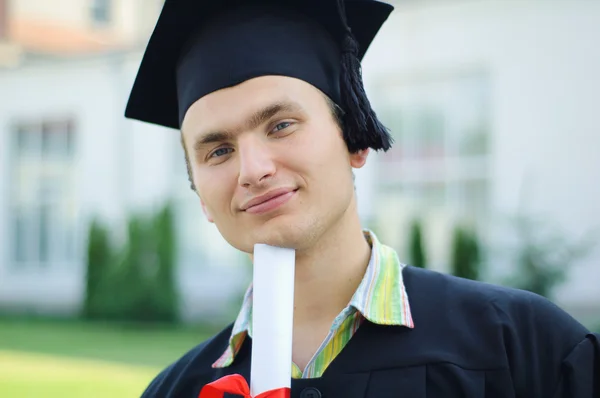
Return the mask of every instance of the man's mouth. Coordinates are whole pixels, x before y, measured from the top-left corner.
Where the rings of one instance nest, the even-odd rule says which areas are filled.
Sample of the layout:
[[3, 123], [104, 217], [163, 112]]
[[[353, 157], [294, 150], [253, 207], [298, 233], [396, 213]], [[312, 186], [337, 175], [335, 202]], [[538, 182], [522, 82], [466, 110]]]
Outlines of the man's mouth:
[[241, 208], [245, 212], [253, 214], [260, 214], [268, 212], [277, 208], [284, 204], [295, 195], [297, 189], [287, 188], [278, 188], [260, 196], [254, 198], [244, 204]]

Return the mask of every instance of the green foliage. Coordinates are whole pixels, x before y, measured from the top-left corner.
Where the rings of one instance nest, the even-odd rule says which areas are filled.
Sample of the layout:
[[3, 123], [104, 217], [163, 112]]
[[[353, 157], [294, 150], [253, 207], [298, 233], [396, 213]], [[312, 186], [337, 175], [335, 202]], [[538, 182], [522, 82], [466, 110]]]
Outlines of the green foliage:
[[515, 224], [519, 245], [516, 251], [517, 272], [505, 283], [520, 289], [527, 290], [545, 297], [551, 299], [554, 291], [560, 284], [566, 280], [566, 274], [575, 263], [585, 257], [595, 245], [596, 237], [592, 234], [587, 235], [588, 239], [577, 242], [570, 242], [562, 235], [548, 227], [543, 221], [534, 219], [530, 217], [520, 215], [515, 218]]
[[457, 226], [454, 232], [452, 246], [451, 271], [453, 275], [463, 278], [476, 280], [480, 279], [481, 257], [480, 246], [475, 233], [465, 227]]
[[[88, 286], [97, 286], [93, 294], [95, 306], [93, 312], [86, 311], [87, 317], [93, 319], [105, 319], [132, 322], [175, 322], [178, 318], [178, 300], [175, 277], [176, 247], [172, 206], [168, 204], [156, 214], [148, 216], [137, 214], [132, 215], [128, 221], [126, 242], [121, 248], [113, 249], [107, 245], [100, 251], [88, 250], [88, 273], [93, 280], [88, 282]], [[94, 270], [99, 257], [105, 264], [100, 273]]]
[[95, 318], [101, 311], [101, 285], [102, 275], [106, 273], [111, 264], [112, 256], [107, 228], [99, 221], [95, 219], [90, 223], [87, 245], [87, 260], [86, 285], [86, 291], [83, 309], [84, 316], [88, 318]]
[[418, 220], [414, 220], [412, 224], [410, 234], [409, 249], [409, 253], [410, 265], [417, 267], [426, 268], [426, 258], [423, 240], [423, 235], [421, 222]]
[[175, 321], [178, 315], [176, 310], [178, 307], [178, 290], [176, 286], [177, 283], [175, 279], [177, 255], [176, 237], [174, 214], [172, 206], [165, 206], [158, 214], [155, 219], [153, 231], [156, 242], [158, 266], [156, 278], [154, 280], [160, 282], [153, 296], [156, 298], [156, 307], [161, 315], [160, 318], [169, 321]]

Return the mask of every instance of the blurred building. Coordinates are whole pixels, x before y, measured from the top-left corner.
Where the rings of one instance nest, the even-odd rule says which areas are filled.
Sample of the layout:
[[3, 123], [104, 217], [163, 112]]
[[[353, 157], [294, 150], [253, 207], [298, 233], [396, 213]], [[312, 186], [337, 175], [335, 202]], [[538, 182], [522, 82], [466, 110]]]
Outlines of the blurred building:
[[4, 26], [3, 67], [0, 71], [0, 188], [0, 306], [5, 309], [44, 313], [72, 313], [78, 311], [84, 292], [86, 235], [89, 222], [94, 217], [100, 217], [112, 227], [115, 241], [121, 241], [127, 217], [134, 212], [153, 211], [167, 200], [176, 202], [179, 243], [179, 281], [183, 295], [184, 314], [188, 318], [220, 313], [247, 283], [249, 270], [241, 268], [244, 259], [227, 246], [214, 227], [204, 220], [198, 199], [189, 188], [178, 132], [124, 119], [124, 108], [146, 42], [163, 2], [146, 0], [92, 1], [70, 0], [59, 5], [41, 0], [0, 1]]
[[[566, 241], [581, 239], [600, 226], [600, 158], [594, 152], [600, 145], [595, 119], [595, 93], [600, 92], [600, 53], [592, 38], [600, 36], [600, 3], [585, 0], [527, 1], [511, 2], [496, 0], [446, 1], [408, 0], [394, 2], [397, 8], [364, 61], [364, 74], [371, 100], [397, 140], [393, 151], [376, 155], [366, 168], [357, 171], [359, 208], [365, 224], [374, 228], [405, 257], [408, 225], [417, 216], [424, 221], [428, 254], [432, 267], [447, 272], [452, 228], [459, 222], [474, 226], [485, 243], [489, 259], [487, 279], [496, 281], [514, 266], [514, 246], [519, 243], [509, 217], [521, 212], [543, 218]], [[124, 106], [145, 45], [163, 1], [156, 0], [66, 0], [59, 5], [41, 0], [0, 0], [0, 187], [0, 306], [40, 312], [75, 312], [80, 304], [84, 288], [85, 237], [89, 220], [98, 214], [120, 231], [129, 212], [155, 208], [169, 197], [177, 201], [179, 235], [182, 240], [179, 278], [184, 294], [185, 313], [190, 317], [222, 310], [215, 304], [238, 293], [249, 278], [243, 260], [204, 219], [197, 199], [189, 189], [177, 132], [123, 119]], [[569, 281], [561, 287], [558, 301], [579, 317], [587, 319], [600, 314], [600, 253], [597, 249], [572, 267]]]
[[568, 279], [557, 291], [557, 300], [579, 318], [599, 320], [600, 315], [600, 158], [597, 153], [600, 143], [596, 118], [600, 88], [600, 48], [593, 38], [600, 37], [600, 1], [501, 1], [497, 0], [453, 1], [415, 1], [396, 1], [396, 10], [370, 50], [364, 65], [364, 72], [376, 108], [395, 136], [395, 148], [381, 157], [374, 173], [377, 177], [377, 211], [383, 235], [405, 254], [407, 225], [415, 217], [422, 217], [425, 225], [427, 247], [433, 269], [447, 270], [452, 228], [458, 223], [474, 225], [488, 250], [487, 279], [500, 282], [515, 268], [517, 248], [524, 243], [511, 219], [519, 215], [536, 218], [540, 223], [531, 225], [532, 240], [543, 241], [536, 247], [550, 256], [560, 245], [587, 240], [585, 256], [564, 263]]

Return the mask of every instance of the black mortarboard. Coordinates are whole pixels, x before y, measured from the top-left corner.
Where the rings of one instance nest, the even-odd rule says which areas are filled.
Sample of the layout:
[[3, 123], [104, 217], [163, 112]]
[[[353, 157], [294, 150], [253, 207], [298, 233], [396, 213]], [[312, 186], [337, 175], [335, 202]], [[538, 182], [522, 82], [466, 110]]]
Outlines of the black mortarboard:
[[125, 112], [126, 117], [178, 129], [188, 108], [198, 99], [214, 91], [235, 85], [254, 77], [269, 75], [284, 75], [304, 80], [322, 91], [344, 111], [344, 137], [350, 152], [368, 148], [388, 150], [391, 145], [391, 138], [371, 107], [363, 87], [360, 62], [377, 33], [394, 8], [390, 4], [371, 0], [166, 0], [142, 60]]

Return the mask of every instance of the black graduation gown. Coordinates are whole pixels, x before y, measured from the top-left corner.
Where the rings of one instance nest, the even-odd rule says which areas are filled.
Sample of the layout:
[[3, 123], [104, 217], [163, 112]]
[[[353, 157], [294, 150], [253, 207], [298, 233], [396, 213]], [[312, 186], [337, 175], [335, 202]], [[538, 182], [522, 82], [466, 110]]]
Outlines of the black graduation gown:
[[[567, 314], [549, 301], [531, 293], [465, 280], [423, 269], [406, 267], [403, 274], [415, 327], [381, 326], [365, 321], [348, 344], [330, 365], [321, 378], [292, 380], [292, 398], [485, 398], [600, 398], [600, 335], [591, 333]], [[227, 374], [240, 373], [249, 381], [250, 371], [251, 340], [247, 338], [233, 365], [224, 369], [214, 369], [210, 366], [226, 349], [231, 330], [231, 325], [220, 333], [192, 350], [157, 376], [143, 394], [143, 398], [197, 398], [202, 386]]]

